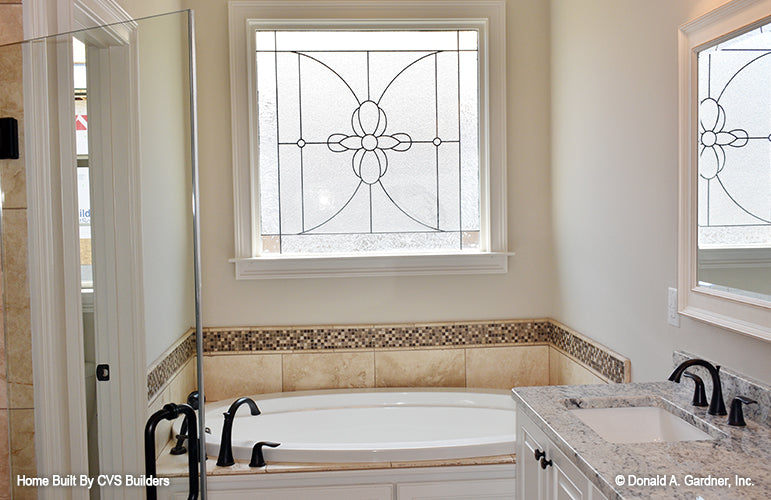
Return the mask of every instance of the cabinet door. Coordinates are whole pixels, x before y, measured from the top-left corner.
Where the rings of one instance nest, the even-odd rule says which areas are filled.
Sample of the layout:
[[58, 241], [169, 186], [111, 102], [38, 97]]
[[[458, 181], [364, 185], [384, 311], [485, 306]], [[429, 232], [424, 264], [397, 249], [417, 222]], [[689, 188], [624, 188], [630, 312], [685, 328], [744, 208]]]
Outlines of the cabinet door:
[[515, 479], [472, 480], [425, 483], [409, 483], [397, 485], [397, 500], [510, 500], [515, 497]]
[[521, 500], [541, 500], [546, 499], [547, 471], [542, 471], [539, 462], [535, 458], [535, 451], [546, 452], [547, 439], [529, 418], [518, 412], [517, 455], [517, 498]]
[[238, 500], [242, 499], [259, 500], [339, 500], [343, 499], [350, 500], [393, 500], [393, 487], [389, 485], [364, 485], [362, 486], [331, 486], [309, 487], [293, 487], [257, 489], [237, 489], [226, 491], [209, 491], [207, 497], [213, 500]]
[[548, 451], [553, 466], [549, 467], [550, 479], [549, 498], [556, 500], [585, 500], [589, 498], [589, 483], [587, 479], [575, 465], [567, 459], [567, 457], [554, 446], [552, 444]]
[[590, 490], [591, 500], [608, 500], [607, 498], [594, 484], [590, 483]]

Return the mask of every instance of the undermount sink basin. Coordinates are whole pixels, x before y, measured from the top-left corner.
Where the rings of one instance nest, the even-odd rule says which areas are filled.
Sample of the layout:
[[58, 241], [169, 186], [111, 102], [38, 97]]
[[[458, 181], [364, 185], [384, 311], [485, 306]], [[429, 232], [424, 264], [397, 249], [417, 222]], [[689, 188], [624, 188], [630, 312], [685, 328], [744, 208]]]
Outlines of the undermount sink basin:
[[626, 407], [575, 409], [570, 411], [591, 428], [605, 440], [612, 443], [633, 443], [707, 440], [715, 439], [705, 432], [662, 408], [651, 406], [642, 407]]

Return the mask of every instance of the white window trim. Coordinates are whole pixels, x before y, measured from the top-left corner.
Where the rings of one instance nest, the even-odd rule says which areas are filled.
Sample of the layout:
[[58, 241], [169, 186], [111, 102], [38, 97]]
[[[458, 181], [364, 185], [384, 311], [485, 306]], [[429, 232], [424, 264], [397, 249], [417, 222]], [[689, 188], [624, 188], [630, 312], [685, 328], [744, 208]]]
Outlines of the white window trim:
[[704, 322], [767, 341], [771, 341], [771, 302], [754, 297], [739, 295], [727, 289], [705, 286], [698, 282], [698, 256], [697, 233], [698, 229], [697, 176], [698, 171], [696, 145], [698, 99], [697, 90], [697, 51], [708, 44], [712, 45], [734, 34], [739, 30], [746, 32], [760, 24], [770, 22], [771, 0], [734, 0], [682, 26], [678, 32], [679, 68], [679, 231], [678, 258], [678, 313]]
[[[296, 0], [229, 2], [230, 67], [233, 156], [235, 255], [233, 259], [237, 279], [418, 275], [435, 274], [483, 274], [507, 272], [508, 259], [506, 227], [506, 115], [505, 2], [501, 0], [459, 1], [390, 1], [334, 0], [322, 1]], [[488, 85], [480, 85], [480, 139], [480, 162], [481, 233], [487, 235], [480, 252], [325, 256], [258, 256], [259, 240], [253, 221], [258, 220], [258, 198], [254, 179], [256, 162], [256, 126], [252, 121], [254, 100], [249, 75], [255, 63], [249, 49], [250, 19], [277, 25], [311, 20], [320, 27], [364, 20], [369, 27], [376, 23], [385, 28], [397, 22], [403, 27], [405, 22], [434, 27], [482, 26], [480, 41], [480, 73]]]

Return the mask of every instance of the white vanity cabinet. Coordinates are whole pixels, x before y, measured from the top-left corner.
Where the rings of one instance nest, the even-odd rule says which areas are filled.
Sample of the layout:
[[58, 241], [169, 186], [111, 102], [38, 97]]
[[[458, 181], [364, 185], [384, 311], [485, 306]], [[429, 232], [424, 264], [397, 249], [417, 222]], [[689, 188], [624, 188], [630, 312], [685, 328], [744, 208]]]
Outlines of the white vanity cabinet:
[[601, 500], [606, 498], [573, 463], [568, 457], [564, 455], [533, 421], [522, 412], [517, 411], [517, 498], [521, 500], [545, 500], [549, 499], [570, 500]]

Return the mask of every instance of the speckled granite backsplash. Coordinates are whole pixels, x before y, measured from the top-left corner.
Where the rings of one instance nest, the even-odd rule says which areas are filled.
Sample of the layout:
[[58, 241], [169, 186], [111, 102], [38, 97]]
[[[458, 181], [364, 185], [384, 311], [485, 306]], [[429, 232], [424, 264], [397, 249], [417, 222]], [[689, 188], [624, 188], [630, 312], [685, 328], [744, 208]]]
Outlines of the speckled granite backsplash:
[[[729, 410], [732, 399], [736, 396], [745, 396], [758, 402], [758, 404], [744, 405], [743, 409], [745, 418], [771, 426], [771, 387], [751, 378], [736, 372], [721, 365], [720, 376], [726, 409]], [[705, 385], [708, 400], [712, 390], [712, 382], [708, 371], [704, 367], [696, 366], [687, 370], [701, 377]], [[700, 356], [681, 351], [674, 351], [673, 356], [673, 368], [679, 365], [688, 359], [701, 358]], [[693, 382], [683, 378], [680, 383], [693, 387]], [[718, 365], [721, 363], [702, 357], [714, 365]]]

